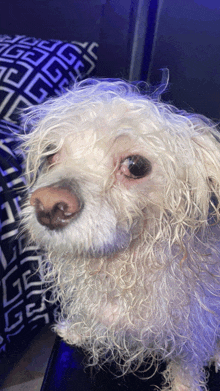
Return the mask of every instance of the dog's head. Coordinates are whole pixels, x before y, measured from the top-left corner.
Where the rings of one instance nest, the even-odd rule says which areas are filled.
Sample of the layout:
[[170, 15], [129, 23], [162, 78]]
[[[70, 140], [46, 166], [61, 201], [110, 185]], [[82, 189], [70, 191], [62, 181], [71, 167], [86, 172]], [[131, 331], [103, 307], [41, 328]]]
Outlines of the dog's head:
[[77, 84], [68, 92], [62, 96], [30, 109], [26, 119], [27, 128], [31, 125], [31, 132], [27, 132], [25, 146], [27, 153], [27, 175], [31, 190], [29, 199], [24, 211], [26, 224], [33, 238], [49, 251], [56, 249], [59, 253], [86, 254], [93, 257], [109, 256], [119, 251], [125, 251], [132, 247], [135, 252], [136, 245], [150, 248], [156, 243], [163, 241], [170, 245], [175, 244], [181, 246], [185, 235], [192, 235], [209, 224], [210, 210], [216, 223], [219, 219], [220, 181], [220, 147], [217, 131], [212, 123], [202, 117], [181, 112], [172, 107], [140, 94], [137, 88], [121, 81], [88, 81]]

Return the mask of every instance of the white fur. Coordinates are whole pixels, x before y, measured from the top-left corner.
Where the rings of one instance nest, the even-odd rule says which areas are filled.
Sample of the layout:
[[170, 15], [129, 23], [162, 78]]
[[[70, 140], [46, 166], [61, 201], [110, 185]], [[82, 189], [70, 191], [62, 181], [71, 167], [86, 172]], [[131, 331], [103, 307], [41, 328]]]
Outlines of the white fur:
[[[28, 201], [24, 209], [24, 223], [32, 238], [45, 250], [47, 257], [44, 267], [44, 278], [53, 286], [53, 299], [61, 302], [61, 313], [55, 329], [67, 343], [83, 346], [90, 352], [93, 365], [113, 360], [119, 364], [123, 373], [137, 370], [145, 360], [164, 360], [169, 364], [164, 375], [169, 385], [162, 390], [183, 391], [206, 391], [203, 367], [220, 354], [218, 346], [220, 317], [219, 302], [220, 289], [219, 234], [220, 169], [220, 145], [218, 139], [218, 132], [210, 121], [202, 117], [181, 112], [170, 106], [141, 95], [136, 88], [123, 82], [91, 81], [79, 83], [64, 95], [29, 110], [24, 124], [28, 130], [24, 146], [27, 152], [27, 176], [29, 180], [30, 194], [37, 189], [66, 180], [84, 202], [84, 207], [78, 217], [74, 219], [63, 229], [51, 231], [37, 222], [34, 208]], [[151, 163], [151, 171], [142, 179], [127, 178], [127, 156], [142, 155]]]

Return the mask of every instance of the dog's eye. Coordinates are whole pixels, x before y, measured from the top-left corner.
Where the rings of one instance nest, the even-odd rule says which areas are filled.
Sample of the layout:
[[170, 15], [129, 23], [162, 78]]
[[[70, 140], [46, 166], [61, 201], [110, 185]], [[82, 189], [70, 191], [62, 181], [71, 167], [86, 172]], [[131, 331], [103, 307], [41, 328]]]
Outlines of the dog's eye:
[[46, 159], [47, 165], [50, 167], [53, 163], [53, 158], [55, 154], [51, 154], [53, 155], [48, 155]]
[[46, 160], [47, 165], [50, 166], [52, 164], [54, 155], [56, 154], [57, 148], [54, 144], [50, 144], [45, 148], [44, 153]]
[[51, 151], [52, 153], [57, 150], [57, 146], [54, 144], [48, 144], [44, 149], [44, 153], [46, 154], [50, 154]]
[[135, 179], [143, 178], [151, 172], [152, 166], [149, 160], [142, 156], [138, 155], [133, 155], [126, 157], [121, 163], [121, 169], [123, 172], [125, 177]]

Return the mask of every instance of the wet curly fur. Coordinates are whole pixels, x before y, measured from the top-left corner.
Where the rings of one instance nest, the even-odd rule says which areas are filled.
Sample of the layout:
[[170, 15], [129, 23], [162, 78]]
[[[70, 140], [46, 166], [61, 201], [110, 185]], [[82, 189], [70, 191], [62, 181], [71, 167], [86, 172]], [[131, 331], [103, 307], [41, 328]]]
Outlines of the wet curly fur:
[[[206, 390], [206, 375], [202, 367], [214, 361], [218, 370], [220, 309], [219, 213], [220, 191], [220, 148], [218, 131], [213, 123], [205, 118], [179, 111], [173, 107], [140, 94], [137, 88], [121, 81], [91, 80], [77, 84], [65, 94], [28, 110], [25, 122], [24, 148], [27, 154], [27, 172], [30, 194], [23, 212], [23, 222], [31, 238], [45, 250], [46, 260], [42, 266], [44, 278], [52, 286], [53, 298], [61, 303], [61, 313], [54, 330], [67, 342], [85, 348], [90, 354], [92, 364], [102, 364], [111, 361], [116, 361], [122, 372], [136, 371], [141, 364], [163, 360], [168, 363], [164, 376], [166, 385], [161, 389], [176, 391], [197, 391]], [[39, 188], [52, 194], [64, 191], [79, 201], [77, 213], [64, 223], [44, 223], [40, 217], [38, 195]], [[35, 193], [34, 203], [29, 201]]]

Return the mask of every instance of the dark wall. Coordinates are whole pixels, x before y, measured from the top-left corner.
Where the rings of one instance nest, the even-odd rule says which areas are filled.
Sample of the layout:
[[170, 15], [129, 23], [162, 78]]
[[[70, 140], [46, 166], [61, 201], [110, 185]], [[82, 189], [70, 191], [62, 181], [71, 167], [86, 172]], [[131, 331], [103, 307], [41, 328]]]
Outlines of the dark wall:
[[220, 119], [220, 0], [163, 0], [160, 14], [156, 39], [155, 50], [151, 67], [150, 81], [154, 83], [160, 79], [161, 75], [160, 68], [168, 67], [170, 71], [170, 93], [165, 97], [172, 100], [174, 104], [181, 108], [198, 112], [218, 120]]
[[0, 22], [0, 34], [22, 34], [41, 38], [45, 39], [50, 38], [65, 40], [89, 40], [90, 38], [99, 40], [99, 27], [102, 10], [103, 1], [99, 0], [19, 0], [4, 0], [1, 5]]
[[136, 0], [19, 0], [3, 0], [1, 5], [0, 22], [0, 34], [21, 34], [45, 39], [49, 38], [65, 40], [74, 40], [85, 41], [94, 40], [99, 43], [99, 49], [98, 76], [107, 77], [121, 77], [128, 79], [131, 47], [130, 49], [132, 31], [131, 30], [132, 18], [135, 14], [135, 8]]
[[[220, 0], [147, 0], [143, 2], [139, 0], [139, 4], [160, 4], [157, 33], [156, 35], [153, 59], [151, 63], [150, 81], [153, 85], [161, 80], [161, 68], [168, 67], [170, 71], [170, 91], [165, 97], [181, 108], [202, 113], [216, 119], [220, 119]], [[101, 77], [121, 77], [128, 80], [132, 43], [138, 0], [4, 0], [1, 5], [0, 22], [0, 34], [23, 34], [34, 37], [84, 41], [93, 40], [99, 42], [99, 58], [97, 75]], [[136, 40], [139, 47], [141, 39], [137, 35]], [[142, 29], [140, 33], [144, 34]]]

